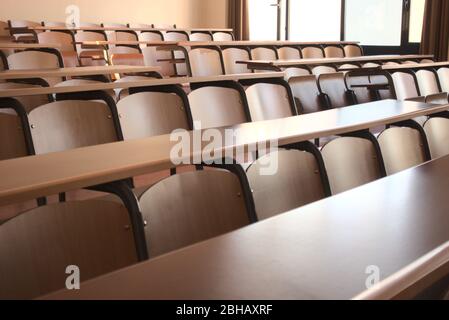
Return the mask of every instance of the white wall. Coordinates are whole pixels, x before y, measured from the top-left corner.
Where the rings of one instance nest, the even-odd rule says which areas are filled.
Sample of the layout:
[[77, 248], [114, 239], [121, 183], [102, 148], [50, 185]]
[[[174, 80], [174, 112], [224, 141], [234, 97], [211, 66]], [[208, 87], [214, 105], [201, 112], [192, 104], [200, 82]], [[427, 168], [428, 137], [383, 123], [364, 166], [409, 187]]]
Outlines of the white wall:
[[227, 27], [226, 8], [227, 0], [0, 0], [0, 21], [6, 21], [10, 19], [38, 21], [66, 21], [65, 7], [73, 4], [81, 8], [81, 22], [92, 22], [96, 23], [105, 22], [132, 23], [153, 23], [176, 24], [180, 27], [189, 27], [222, 28]]

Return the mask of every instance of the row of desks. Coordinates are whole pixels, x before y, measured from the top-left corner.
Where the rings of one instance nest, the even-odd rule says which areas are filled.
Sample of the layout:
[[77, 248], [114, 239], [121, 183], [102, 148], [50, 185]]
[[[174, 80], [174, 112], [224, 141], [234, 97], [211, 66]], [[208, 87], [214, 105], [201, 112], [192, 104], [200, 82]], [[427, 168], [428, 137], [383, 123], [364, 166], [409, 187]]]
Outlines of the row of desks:
[[[170, 134], [141, 140], [120, 142], [78, 149], [57, 153], [28, 157], [0, 162], [0, 206], [87, 187], [172, 168], [173, 164], [170, 154], [177, 141], [171, 141]], [[237, 141], [222, 141], [221, 146], [213, 150], [213, 154], [224, 154], [237, 148], [256, 148], [258, 143], [275, 140], [282, 145], [361, 130], [376, 127], [443, 111], [449, 108], [445, 105], [428, 105], [421, 103], [387, 100], [294, 117], [263, 122], [241, 124], [228, 129], [236, 131]], [[177, 160], [188, 162], [201, 153], [202, 149], [189, 152]], [[218, 129], [224, 138], [226, 128]], [[189, 134], [190, 140], [197, 136], [193, 132]], [[202, 147], [208, 146], [209, 142], [203, 142]]]
[[74, 32], [81, 31], [124, 31], [149, 32], [153, 31], [166, 32], [222, 32], [229, 33], [233, 32], [233, 29], [227, 28], [163, 28], [136, 27], [97, 27], [93, 26], [75, 27], [67, 27], [59, 26], [61, 27], [51, 26], [28, 26], [30, 27], [18, 28], [7, 28], [15, 31], [29, 30], [30, 31], [70, 31]]
[[[448, 263], [449, 225], [449, 156], [328, 199], [310, 205], [211, 240], [81, 284], [81, 290], [70, 291], [64, 290], [47, 296], [42, 299], [78, 299], [193, 300], [306, 300], [324, 299], [341, 300], [365, 298], [374, 299], [413, 298], [416, 294], [414, 286], [417, 281], [434, 272], [444, 263]], [[380, 281], [387, 279], [387, 284], [380, 283], [373, 291], [366, 292], [372, 270], [379, 270]]]

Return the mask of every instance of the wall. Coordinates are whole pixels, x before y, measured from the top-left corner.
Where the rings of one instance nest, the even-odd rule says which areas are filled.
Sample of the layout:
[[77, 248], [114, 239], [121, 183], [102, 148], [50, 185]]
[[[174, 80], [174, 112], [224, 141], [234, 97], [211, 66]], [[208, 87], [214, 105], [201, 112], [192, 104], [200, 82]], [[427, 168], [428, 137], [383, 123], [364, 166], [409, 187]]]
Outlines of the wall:
[[0, 20], [5, 22], [9, 19], [39, 21], [66, 21], [65, 8], [69, 5], [78, 5], [81, 10], [81, 22], [87, 22], [148, 23], [163, 24], [176, 24], [180, 27], [214, 28], [222, 28], [227, 27], [226, 8], [227, 0], [37, 0], [0, 0]]

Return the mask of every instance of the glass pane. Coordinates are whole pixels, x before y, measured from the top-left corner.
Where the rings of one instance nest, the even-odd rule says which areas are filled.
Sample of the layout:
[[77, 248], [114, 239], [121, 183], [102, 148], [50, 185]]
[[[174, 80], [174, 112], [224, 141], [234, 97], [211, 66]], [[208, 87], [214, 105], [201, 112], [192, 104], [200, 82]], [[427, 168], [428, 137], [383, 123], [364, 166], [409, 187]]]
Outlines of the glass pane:
[[346, 22], [345, 39], [349, 41], [360, 41], [362, 45], [401, 46], [402, 13], [403, 7], [403, 0], [346, 0], [346, 14], [345, 12]]
[[423, 23], [425, 6], [425, 0], [411, 0], [410, 17], [410, 25], [409, 38], [409, 42], [414, 43], [420, 43], [421, 41], [423, 27]]
[[277, 0], [249, 0], [249, 13], [250, 35], [250, 40], [277, 40], [277, 13], [278, 15], [277, 6]]
[[294, 41], [339, 41], [341, 36], [341, 0], [290, 0], [290, 39]]

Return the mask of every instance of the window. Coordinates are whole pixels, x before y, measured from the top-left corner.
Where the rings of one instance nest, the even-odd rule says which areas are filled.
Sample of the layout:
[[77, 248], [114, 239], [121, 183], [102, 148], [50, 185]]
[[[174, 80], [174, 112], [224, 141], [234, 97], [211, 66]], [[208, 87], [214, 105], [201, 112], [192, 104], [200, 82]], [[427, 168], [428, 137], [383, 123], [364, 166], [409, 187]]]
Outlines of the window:
[[[339, 41], [341, 36], [341, 14], [342, 4], [341, 0], [290, 0], [289, 16], [290, 26], [289, 25], [290, 40], [297, 41]], [[365, 0], [361, 1], [358, 2], [365, 2]]]
[[352, 41], [360, 41], [362, 45], [374, 45], [397, 46], [401, 46], [402, 22], [402, 16], [403, 0], [346, 0], [345, 23], [345, 40]]
[[250, 36], [251, 40], [277, 40], [278, 30], [278, 4], [276, 0], [249, 0], [249, 20]]
[[419, 43], [421, 42], [423, 26], [424, 15], [425, 7], [425, 0], [411, 0], [410, 14], [409, 41], [411, 43]]

